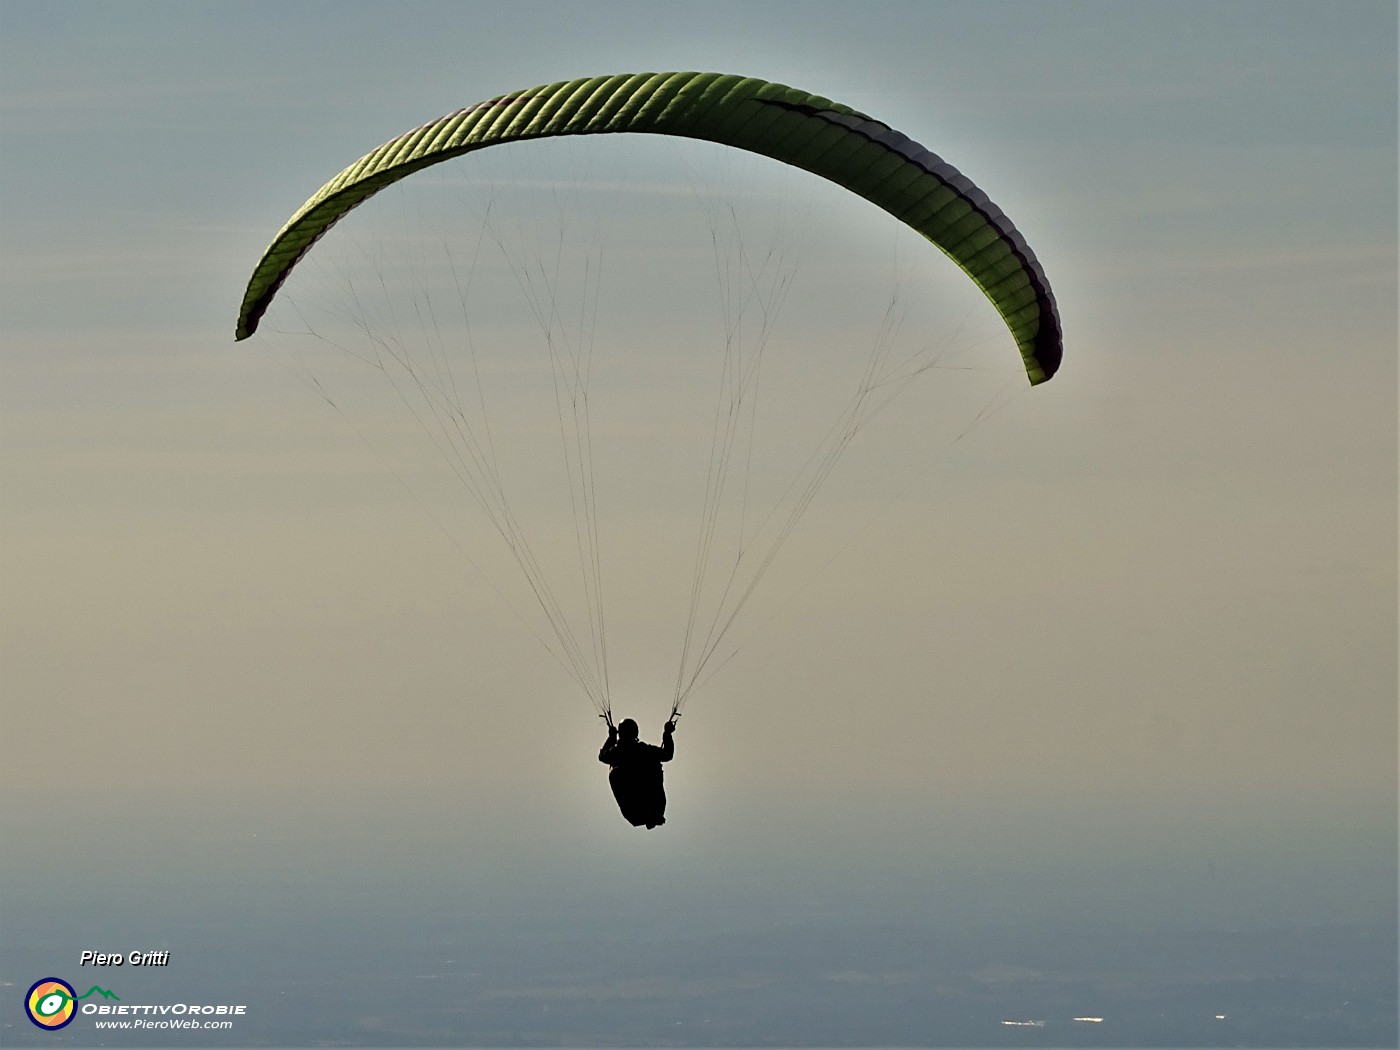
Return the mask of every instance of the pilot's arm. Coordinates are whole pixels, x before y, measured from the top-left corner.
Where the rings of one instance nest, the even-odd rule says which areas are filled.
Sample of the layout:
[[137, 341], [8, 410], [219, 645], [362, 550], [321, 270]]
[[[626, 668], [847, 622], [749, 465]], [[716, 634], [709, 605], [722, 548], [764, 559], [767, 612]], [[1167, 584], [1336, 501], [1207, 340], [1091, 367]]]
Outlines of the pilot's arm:
[[610, 725], [607, 740], [600, 750], [598, 757], [600, 762], [607, 764], [611, 764], [610, 760], [614, 749], [617, 743], [618, 732], [616, 728]]

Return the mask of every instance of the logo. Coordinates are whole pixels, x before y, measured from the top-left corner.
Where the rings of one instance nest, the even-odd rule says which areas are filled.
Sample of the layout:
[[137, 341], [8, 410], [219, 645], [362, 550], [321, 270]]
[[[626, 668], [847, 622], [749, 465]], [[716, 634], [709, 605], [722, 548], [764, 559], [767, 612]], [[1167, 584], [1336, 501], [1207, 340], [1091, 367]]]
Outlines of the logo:
[[77, 1001], [95, 993], [106, 999], [119, 999], [116, 995], [95, 985], [82, 995], [77, 995], [72, 985], [57, 977], [48, 977], [35, 982], [30, 988], [25, 999], [26, 1014], [36, 1026], [51, 1031], [63, 1028], [71, 1022], [75, 1015]]

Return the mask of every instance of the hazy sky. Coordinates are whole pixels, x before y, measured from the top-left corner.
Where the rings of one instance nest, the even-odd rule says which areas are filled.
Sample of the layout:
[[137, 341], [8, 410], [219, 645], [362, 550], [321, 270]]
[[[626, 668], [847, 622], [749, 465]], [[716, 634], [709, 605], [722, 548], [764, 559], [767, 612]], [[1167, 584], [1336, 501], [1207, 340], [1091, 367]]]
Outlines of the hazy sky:
[[[932, 855], [971, 873], [1016, 863], [1018, 841], [1055, 858], [1027, 912], [1093, 896], [1090, 854], [1104, 845], [1141, 876], [1108, 892], [1123, 913], [1270, 902], [1328, 920], [1393, 920], [1396, 742], [1396, 13], [1392, 3], [523, 3], [4, 3], [0, 7], [0, 328], [3, 333], [0, 589], [6, 909], [23, 910], [58, 868], [161, 885], [186, 827], [260, 901], [297, 873], [360, 870], [593, 873], [693, 870], [764, 879], [818, 861], [913, 886]], [[270, 348], [232, 343], [233, 322], [249, 271], [286, 216], [342, 166], [405, 129], [510, 89], [597, 73], [675, 69], [744, 72], [826, 95], [876, 115], [950, 160], [985, 188], [1028, 236], [1057, 291], [1066, 363], [1052, 383], [999, 398], [997, 411], [880, 490], [876, 453], [805, 520], [784, 584], [807, 586], [696, 696], [681, 725], [667, 838], [641, 838], [617, 819], [595, 759], [600, 724], [582, 696], [372, 453]], [[615, 605], [620, 714], [636, 713], [651, 737], [665, 716], [674, 655], [655, 655], [646, 576], [622, 571]], [[1259, 865], [1210, 903], [1172, 875], [1179, 846], [1250, 852]], [[695, 515], [619, 502], [618, 546], [695, 528]], [[619, 245], [666, 224], [665, 192], [608, 197]], [[817, 292], [786, 311], [787, 338], [822, 346], [835, 324]], [[690, 329], [661, 299], [625, 314], [620, 342]], [[971, 353], [1014, 363], [1015, 348], [979, 315]], [[643, 370], [628, 388], [635, 406], [666, 404], [665, 378]], [[838, 883], [820, 906], [853, 916], [879, 903]], [[72, 969], [81, 930], [58, 936], [50, 969]], [[291, 851], [268, 866], [250, 843], [274, 831]], [[668, 447], [634, 419], [628, 447]], [[725, 900], [719, 884], [692, 876], [693, 899]], [[369, 828], [397, 844], [389, 857], [355, 839]], [[686, 188], [649, 166], [644, 189]], [[836, 230], [860, 226], [859, 210], [831, 218]], [[191, 909], [216, 907], [180, 881]], [[935, 278], [965, 280], [935, 255]], [[145, 937], [138, 908], [121, 936]]]

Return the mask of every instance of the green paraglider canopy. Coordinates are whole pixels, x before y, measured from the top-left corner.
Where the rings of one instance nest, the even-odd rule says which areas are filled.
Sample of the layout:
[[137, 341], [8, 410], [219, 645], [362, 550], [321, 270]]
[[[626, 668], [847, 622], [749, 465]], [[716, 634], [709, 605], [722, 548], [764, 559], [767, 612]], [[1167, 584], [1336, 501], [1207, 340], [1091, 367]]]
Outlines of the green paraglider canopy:
[[1001, 314], [1018, 345], [1033, 385], [1054, 376], [1062, 357], [1061, 330], [1055, 300], [1041, 266], [1018, 230], [979, 188], [939, 156], [875, 119], [819, 96], [763, 80], [715, 73], [673, 72], [583, 78], [518, 91], [463, 109], [402, 135], [361, 158], [317, 191], [286, 224], [261, 258], [249, 282], [237, 322], [236, 339], [252, 336], [276, 293], [301, 258], [346, 213], [383, 188], [425, 167], [495, 144], [556, 136], [617, 133], [647, 133], [707, 140], [761, 154], [815, 173], [871, 201], [917, 231], [954, 260], [978, 285]]

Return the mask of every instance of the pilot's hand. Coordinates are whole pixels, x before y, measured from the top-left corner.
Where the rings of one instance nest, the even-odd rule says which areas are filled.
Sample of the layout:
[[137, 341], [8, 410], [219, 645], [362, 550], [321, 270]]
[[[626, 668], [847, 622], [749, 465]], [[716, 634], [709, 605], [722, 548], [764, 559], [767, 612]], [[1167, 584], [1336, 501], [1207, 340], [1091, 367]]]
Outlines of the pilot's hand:
[[676, 722], [672, 720], [666, 723], [664, 729], [665, 733], [669, 734], [673, 733], [676, 727]]

